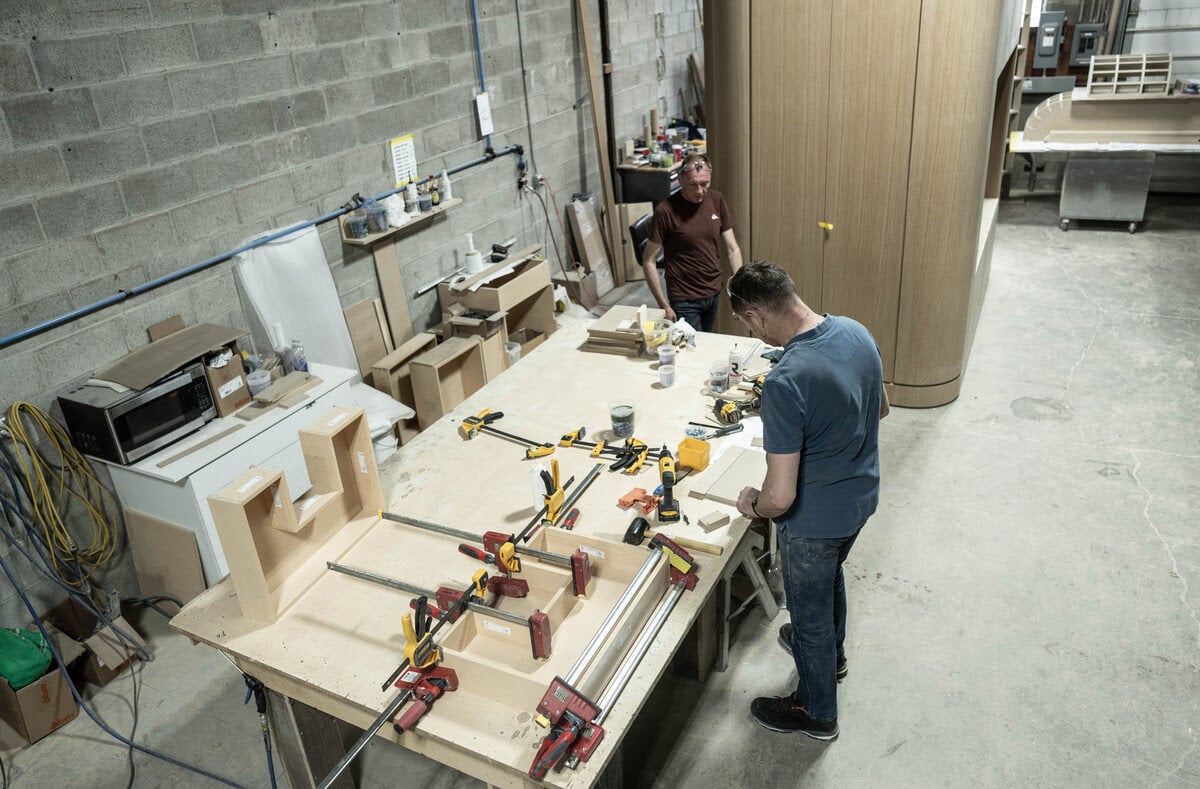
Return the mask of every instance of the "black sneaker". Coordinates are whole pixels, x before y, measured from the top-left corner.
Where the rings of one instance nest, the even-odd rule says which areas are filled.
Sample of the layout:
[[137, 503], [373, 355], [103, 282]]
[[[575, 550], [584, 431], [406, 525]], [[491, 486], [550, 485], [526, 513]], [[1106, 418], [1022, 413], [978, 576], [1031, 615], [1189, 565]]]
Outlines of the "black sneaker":
[[820, 741], [832, 741], [838, 737], [839, 729], [836, 719], [828, 722], [816, 721], [810, 717], [804, 707], [796, 703], [791, 695], [779, 697], [761, 697], [754, 700], [751, 705], [751, 715], [756, 722], [767, 729], [783, 733], [799, 732]]
[[[791, 640], [791, 624], [787, 623], [782, 625], [779, 632], [779, 640], [784, 649], [790, 654], [792, 653]], [[845, 657], [842, 656], [838, 658], [836, 665], [836, 678], [839, 683], [848, 675], [848, 663]]]

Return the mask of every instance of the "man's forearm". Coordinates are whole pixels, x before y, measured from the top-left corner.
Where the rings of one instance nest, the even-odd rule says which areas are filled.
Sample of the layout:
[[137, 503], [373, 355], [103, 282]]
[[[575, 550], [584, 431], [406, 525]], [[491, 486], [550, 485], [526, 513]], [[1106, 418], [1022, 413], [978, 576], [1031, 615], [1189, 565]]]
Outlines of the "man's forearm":
[[652, 261], [643, 262], [643, 267], [646, 281], [649, 288], [659, 307], [665, 310], [669, 308], [669, 304], [667, 300], [660, 280], [658, 274], [656, 264]]

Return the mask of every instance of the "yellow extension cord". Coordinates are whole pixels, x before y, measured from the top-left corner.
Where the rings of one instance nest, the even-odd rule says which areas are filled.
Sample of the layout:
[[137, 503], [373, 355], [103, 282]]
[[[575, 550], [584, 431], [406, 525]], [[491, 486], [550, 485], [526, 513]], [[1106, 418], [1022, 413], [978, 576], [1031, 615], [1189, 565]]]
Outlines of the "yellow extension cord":
[[[31, 497], [32, 523], [43, 531], [55, 572], [66, 582], [74, 586], [82, 585], [71, 573], [64, 573], [64, 566], [76, 562], [83, 581], [88, 580], [96, 569], [108, 563], [116, 552], [117, 542], [111, 498], [93, 472], [87, 459], [74, 447], [66, 430], [50, 415], [29, 402], [16, 402], [7, 411], [7, 429], [20, 450], [14, 453]], [[79, 546], [68, 530], [65, 521], [69, 496], [80, 502], [90, 517], [91, 528], [90, 543], [84, 547]], [[32, 435], [27, 429], [27, 421], [38, 429]]]

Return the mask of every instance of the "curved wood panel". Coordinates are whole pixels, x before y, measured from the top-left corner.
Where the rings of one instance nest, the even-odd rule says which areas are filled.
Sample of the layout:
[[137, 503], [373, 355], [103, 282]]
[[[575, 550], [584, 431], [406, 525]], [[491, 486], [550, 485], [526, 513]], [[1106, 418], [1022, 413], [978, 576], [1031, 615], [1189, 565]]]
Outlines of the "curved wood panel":
[[[750, 10], [748, 4], [706, 0], [704, 15], [705, 66], [707, 138], [709, 155], [714, 167], [713, 186], [724, 195], [734, 218], [734, 231], [743, 253], [743, 259], [748, 262], [752, 241], [750, 159], [750, 62], [747, 56], [750, 45]], [[727, 299], [722, 299], [716, 329], [720, 333], [745, 335], [744, 326], [732, 318]]]
[[890, 403], [895, 406], [910, 408], [927, 408], [940, 406], [950, 403], [958, 397], [961, 389], [962, 379], [960, 375], [951, 381], [933, 386], [907, 386], [899, 384], [886, 384]]
[[829, 89], [829, 34], [832, 16], [829, 3], [796, 3], [792, 0], [753, 0], [751, 11], [750, 48], [750, 174], [752, 186], [751, 246], [746, 260], [763, 259], [779, 264], [793, 277], [802, 298], [815, 309], [821, 309], [821, 275], [824, 235], [817, 223], [823, 220], [825, 203]]
[[993, 46], [978, 47], [979, 31], [998, 29], [1003, 8], [1002, 0], [978, 0], [969, 4], [929, 0], [923, 3], [914, 108], [908, 208], [896, 338], [897, 346], [893, 383], [910, 387], [927, 387], [949, 383], [961, 374], [972, 277], [977, 255], [990, 128], [996, 86], [994, 74], [995, 36], [988, 36]]
[[864, 324], [873, 334], [883, 356], [885, 380], [891, 380], [896, 346], [895, 340], [908, 182], [908, 166], [920, 12], [918, 3], [878, 3], [873, 0], [841, 0], [832, 25], [832, 52], [852, 55], [835, 60], [830, 70], [831, 85], [828, 142], [825, 220], [835, 226], [826, 235], [821, 306], [826, 312], [847, 315]]

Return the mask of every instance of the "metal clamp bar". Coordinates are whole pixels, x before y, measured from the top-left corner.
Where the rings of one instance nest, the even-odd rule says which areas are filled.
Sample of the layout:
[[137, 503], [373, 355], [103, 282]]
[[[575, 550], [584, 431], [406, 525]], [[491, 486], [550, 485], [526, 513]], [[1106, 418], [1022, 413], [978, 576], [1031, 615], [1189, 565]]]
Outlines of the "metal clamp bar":
[[598, 652], [603, 642], [615, 628], [620, 618], [632, 600], [653, 575], [665, 557], [661, 548], [656, 547], [649, 555], [629, 586], [618, 600], [569, 673], [564, 679], [567, 685], [575, 686]]
[[605, 463], [596, 463], [590, 472], [584, 477], [576, 488], [571, 494], [563, 503], [556, 518], [553, 520], [552, 525], [557, 525], [565, 516], [570, 510], [572, 506], [575, 502], [600, 473], [604, 467]]
[[464, 540], [472, 542], [481, 542], [481, 536], [428, 521], [390, 512], [380, 511], [379, 515], [383, 519], [401, 523]]
[[[391, 578], [333, 562], [327, 562], [327, 567], [331, 570], [374, 583], [428, 598], [436, 598], [436, 592], [413, 585]], [[490, 607], [484, 604], [472, 600], [467, 603], [467, 609], [484, 615], [518, 624], [524, 627], [529, 627], [529, 618]]]
[[680, 581], [669, 590], [653, 613], [639, 637], [622, 662], [597, 702], [600, 712], [593, 722], [600, 726], [608, 714], [611, 707], [630, 679], [686, 588], [685, 581]]

